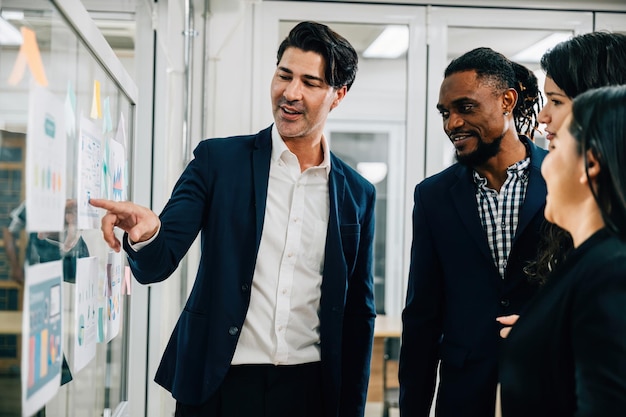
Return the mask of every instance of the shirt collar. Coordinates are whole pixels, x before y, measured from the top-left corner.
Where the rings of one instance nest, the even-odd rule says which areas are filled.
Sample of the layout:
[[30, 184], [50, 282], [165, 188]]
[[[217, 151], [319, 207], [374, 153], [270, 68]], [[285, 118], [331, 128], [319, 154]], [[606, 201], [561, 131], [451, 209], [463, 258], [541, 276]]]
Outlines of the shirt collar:
[[[276, 125], [274, 124], [271, 131], [272, 145], [271, 157], [274, 162], [278, 162], [284, 152], [292, 153], [284, 142], [277, 129]], [[323, 160], [317, 168], [324, 168], [325, 173], [327, 178], [328, 178], [330, 172], [331, 166], [330, 154], [329, 147], [324, 135], [322, 135], [321, 140], [321, 144], [323, 152]]]
[[[507, 168], [508, 175], [517, 174], [520, 178], [525, 179], [528, 177], [528, 172], [530, 164], [530, 156], [527, 157], [515, 163]], [[475, 170], [473, 170], [473, 177], [474, 183], [478, 186], [486, 186], [487, 182], [487, 179], [483, 177]]]

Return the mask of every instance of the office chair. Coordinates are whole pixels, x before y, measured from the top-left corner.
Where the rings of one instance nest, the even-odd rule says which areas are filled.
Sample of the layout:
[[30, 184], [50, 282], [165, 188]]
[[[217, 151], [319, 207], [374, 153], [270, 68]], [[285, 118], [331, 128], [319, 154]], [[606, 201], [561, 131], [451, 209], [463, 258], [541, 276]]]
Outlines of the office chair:
[[[382, 370], [383, 378], [383, 406], [382, 417], [389, 417], [389, 412], [390, 408], [399, 408], [399, 387], [397, 381], [397, 374], [401, 339], [397, 337], [387, 337], [384, 341], [383, 368]], [[389, 385], [390, 376], [393, 383]], [[388, 371], [393, 372], [388, 375]]]

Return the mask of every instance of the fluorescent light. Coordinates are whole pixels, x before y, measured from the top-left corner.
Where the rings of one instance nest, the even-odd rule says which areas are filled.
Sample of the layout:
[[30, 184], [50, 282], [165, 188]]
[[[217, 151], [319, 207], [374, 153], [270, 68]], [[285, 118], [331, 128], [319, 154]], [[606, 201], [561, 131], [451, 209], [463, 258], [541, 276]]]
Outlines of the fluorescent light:
[[363, 53], [364, 58], [397, 58], [407, 51], [409, 43], [409, 28], [405, 25], [388, 25], [382, 32]]
[[1, 16], [0, 17], [0, 45], [12, 45], [14, 46], [21, 45], [23, 41], [22, 36], [19, 30]]
[[357, 171], [373, 184], [376, 184], [383, 180], [387, 175], [388, 168], [386, 163], [382, 162], [357, 162]]
[[536, 43], [514, 55], [511, 60], [518, 62], [530, 62], [535, 63], [539, 62], [544, 53], [555, 46], [559, 43], [568, 39], [571, 38], [572, 34], [565, 32], [558, 32], [550, 35]]
[[5, 19], [6, 20], [20, 20], [20, 21], [24, 19], [24, 12], [21, 10], [3, 10], [1, 13], [1, 17]]

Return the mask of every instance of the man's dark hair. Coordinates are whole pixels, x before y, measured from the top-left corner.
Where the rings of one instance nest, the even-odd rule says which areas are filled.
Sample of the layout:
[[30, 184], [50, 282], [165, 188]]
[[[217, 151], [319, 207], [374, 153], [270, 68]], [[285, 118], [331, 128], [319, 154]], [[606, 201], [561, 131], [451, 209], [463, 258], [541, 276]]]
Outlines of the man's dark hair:
[[294, 47], [306, 51], [311, 51], [320, 54], [325, 60], [325, 80], [332, 88], [339, 88], [345, 85], [349, 90], [355, 79], [358, 66], [358, 55], [350, 43], [343, 37], [335, 32], [327, 26], [316, 22], [305, 21], [296, 25], [289, 33], [280, 45], [277, 54], [277, 63], [280, 61], [286, 49], [290, 47]]
[[527, 135], [532, 139], [539, 124], [537, 117], [542, 104], [542, 97], [536, 76], [527, 68], [510, 60], [500, 53], [486, 47], [481, 47], [472, 50], [451, 61], [444, 73], [445, 78], [454, 73], [474, 70], [481, 81], [491, 85], [498, 93], [512, 87], [517, 91], [518, 99], [513, 114], [518, 133]]

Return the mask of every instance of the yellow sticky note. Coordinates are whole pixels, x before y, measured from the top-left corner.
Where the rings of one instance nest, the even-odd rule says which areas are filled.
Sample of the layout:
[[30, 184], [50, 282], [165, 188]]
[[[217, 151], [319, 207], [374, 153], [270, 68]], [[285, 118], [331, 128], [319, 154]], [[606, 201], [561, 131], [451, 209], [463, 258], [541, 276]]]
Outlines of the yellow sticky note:
[[91, 112], [90, 117], [93, 119], [98, 119], [102, 118], [101, 102], [100, 97], [100, 83], [98, 80], [94, 80], [94, 88], [92, 102]]
[[21, 31], [23, 42], [20, 48], [14, 67], [8, 80], [9, 85], [17, 85], [23, 77], [27, 63], [36, 82], [40, 85], [46, 87], [48, 83], [37, 42], [35, 32], [27, 27], [21, 27]]

